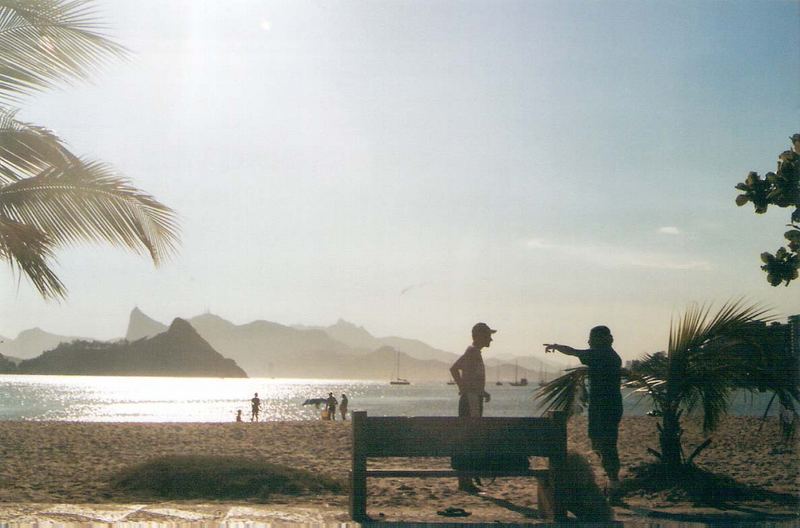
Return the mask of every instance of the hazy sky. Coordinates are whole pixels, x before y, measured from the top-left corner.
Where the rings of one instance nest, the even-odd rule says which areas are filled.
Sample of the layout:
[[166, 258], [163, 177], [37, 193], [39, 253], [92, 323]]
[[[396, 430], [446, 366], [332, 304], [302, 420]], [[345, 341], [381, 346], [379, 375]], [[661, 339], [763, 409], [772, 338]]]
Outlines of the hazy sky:
[[60, 253], [58, 270], [71, 292], [65, 303], [44, 302], [24, 279], [18, 284], [7, 267], [1, 286], [0, 334], [10, 337], [34, 325], [55, 333], [106, 338], [122, 336], [133, 306], [164, 322], [209, 310], [239, 324], [260, 318], [286, 324], [331, 324], [341, 317], [366, 327], [372, 334], [414, 337], [446, 350], [462, 351], [473, 323], [482, 319], [500, 330], [488, 354], [542, 354], [540, 343], [554, 341], [583, 346], [590, 326], [607, 323], [615, 334], [617, 351], [627, 360], [665, 347], [671, 316], [693, 301], [721, 301], [740, 295], [774, 306], [782, 315], [800, 312], [800, 283], [773, 289], [759, 268], [759, 253], [779, 247], [789, 211], [777, 209], [762, 217], [734, 205], [735, 186], [751, 170], [767, 173], [800, 125], [800, 2], [316, 1], [255, 2], [110, 0], [98, 3], [111, 35], [134, 52], [130, 60], [105, 67], [90, 85], [67, 86], [26, 100], [20, 118], [55, 129], [78, 154], [107, 161], [181, 215], [182, 251], [162, 268], [117, 248], [84, 246]]

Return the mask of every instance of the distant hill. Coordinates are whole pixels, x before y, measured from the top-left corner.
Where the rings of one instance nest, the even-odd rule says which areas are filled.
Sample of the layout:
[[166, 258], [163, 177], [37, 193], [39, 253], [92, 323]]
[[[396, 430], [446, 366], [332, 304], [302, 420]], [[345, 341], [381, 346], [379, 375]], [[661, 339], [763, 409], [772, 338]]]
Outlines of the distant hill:
[[39, 355], [44, 351], [52, 349], [62, 343], [66, 343], [84, 338], [72, 336], [65, 336], [49, 333], [39, 328], [35, 328], [21, 331], [16, 339], [10, 339], [2, 338], [3, 343], [0, 343], [0, 354], [23, 359], [27, 359], [35, 357]]
[[363, 326], [358, 326], [340, 318], [335, 324], [327, 327], [309, 327], [306, 329], [311, 329], [322, 330], [333, 339], [345, 344], [352, 348], [368, 351], [374, 351], [385, 344], [368, 332]]
[[440, 361], [451, 365], [463, 352], [458, 354], [441, 350], [433, 347], [419, 340], [391, 336], [379, 338], [380, 342], [384, 345], [390, 346], [395, 349], [408, 354], [410, 356], [419, 359], [430, 359]]
[[321, 330], [301, 330], [269, 321], [256, 321], [242, 325], [236, 325], [211, 313], [190, 318], [190, 322], [205, 339], [222, 354], [235, 360], [250, 376], [267, 377], [331, 377], [332, 374], [323, 374], [326, 365], [332, 365], [342, 360], [339, 358], [353, 353], [349, 346], [333, 339]]
[[17, 366], [15, 362], [10, 358], [8, 358], [0, 354], [0, 374], [9, 374], [17, 372]]
[[[238, 325], [210, 313], [206, 313], [187, 320], [198, 335], [220, 355], [231, 359], [250, 376], [389, 380], [394, 376], [395, 358], [400, 357], [401, 376], [415, 382], [448, 380], [450, 366], [460, 354], [438, 349], [418, 340], [394, 336], [375, 337], [363, 327], [341, 319], [331, 326], [287, 326], [264, 320]], [[0, 338], [0, 354], [13, 363], [33, 358], [45, 351], [56, 349], [60, 344], [80, 341], [74, 348], [62, 346], [62, 350], [114, 350], [163, 333], [168, 330], [167, 325], [153, 319], [136, 307], [130, 313], [126, 337], [128, 343], [100, 342], [48, 333], [38, 328], [24, 331], [14, 340]], [[549, 380], [563, 367], [555, 363], [545, 362], [531, 355], [523, 357], [486, 357], [487, 381], [492, 384], [496, 379], [511, 381], [525, 376], [532, 383], [537, 383], [543, 365]], [[50, 360], [38, 359], [38, 363], [27, 363], [25, 368], [30, 369], [32, 365], [47, 365]], [[174, 375], [170, 373], [160, 374], [155, 371], [152, 375]], [[4, 364], [0, 359], [0, 373]], [[62, 362], [58, 368], [65, 368]]]
[[[239, 325], [209, 312], [187, 319], [198, 334], [223, 356], [233, 359], [249, 376], [264, 377], [334, 378], [390, 380], [394, 375], [396, 357], [399, 352], [402, 376], [414, 381], [444, 381], [449, 379], [449, 367], [460, 354], [437, 349], [419, 340], [393, 336], [376, 338], [363, 327], [340, 319], [332, 326], [289, 326], [261, 320]], [[128, 338], [149, 336], [164, 330], [166, 326], [143, 313], [138, 307], [131, 311], [127, 333]], [[497, 376], [504, 381], [513, 380], [515, 371], [514, 358], [499, 360], [487, 358], [487, 380], [493, 382]], [[532, 384], [538, 380], [541, 362], [533, 357], [518, 359], [517, 377], [527, 377]], [[551, 378], [559, 367], [545, 364]]]
[[103, 375], [210, 377], [247, 377], [246, 373], [231, 359], [226, 359], [210, 346], [187, 321], [176, 318], [165, 332], [149, 338], [144, 338], [131, 342], [74, 341], [70, 343], [64, 343], [36, 358], [23, 361], [16, 367], [20, 374]]
[[129, 341], [134, 341], [142, 338], [155, 336], [167, 330], [167, 326], [147, 316], [137, 306], [131, 311], [125, 339]]
[[461, 355], [435, 348], [419, 340], [393, 336], [385, 337], [375, 337], [364, 328], [344, 320], [340, 319], [332, 326], [297, 326], [293, 328], [304, 329], [313, 329], [322, 330], [332, 338], [353, 348], [354, 352], [363, 351], [374, 351], [384, 346], [388, 346], [405, 353], [414, 358], [424, 360], [433, 359], [451, 364]]

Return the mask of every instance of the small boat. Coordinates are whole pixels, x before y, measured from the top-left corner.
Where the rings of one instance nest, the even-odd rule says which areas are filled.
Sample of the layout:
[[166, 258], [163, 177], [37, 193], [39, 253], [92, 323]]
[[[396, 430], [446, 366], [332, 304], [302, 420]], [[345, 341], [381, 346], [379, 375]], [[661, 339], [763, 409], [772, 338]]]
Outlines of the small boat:
[[456, 383], [455, 381], [451, 380], [447, 382], [447, 385], [455, 385]]
[[514, 382], [510, 382], [509, 385], [517, 387], [518, 386], [527, 386], [528, 382], [527, 378], [524, 377], [520, 379], [518, 379], [518, 361], [515, 361], [515, 380]]
[[499, 378], [500, 364], [499, 366], [498, 364], [496, 374], [497, 372], [497, 379], [495, 385], [498, 386], [502, 386], [503, 384], [504, 383], [500, 381]]
[[395, 379], [390, 381], [390, 385], [410, 385], [410, 382], [406, 379], [399, 377], [399, 351], [396, 350], [396, 374]]
[[543, 366], [540, 366], [540, 372], [538, 385], [541, 387], [542, 386], [547, 385], [548, 382], [546, 378], [546, 373]]

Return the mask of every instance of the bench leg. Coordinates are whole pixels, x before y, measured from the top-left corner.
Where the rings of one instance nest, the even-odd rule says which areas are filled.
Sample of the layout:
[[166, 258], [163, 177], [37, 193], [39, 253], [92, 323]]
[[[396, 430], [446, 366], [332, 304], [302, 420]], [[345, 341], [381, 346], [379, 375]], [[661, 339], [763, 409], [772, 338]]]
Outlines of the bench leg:
[[554, 520], [553, 504], [554, 500], [552, 487], [550, 485], [549, 479], [545, 478], [537, 478], [537, 497], [538, 509], [540, 513], [540, 517], [545, 520]]
[[567, 521], [567, 512], [564, 503], [563, 496], [559, 495], [556, 491], [552, 477], [548, 478], [537, 478], [537, 496], [538, 508], [542, 519], [558, 522]]
[[351, 471], [350, 494], [350, 518], [356, 521], [362, 521], [367, 519], [366, 510], [366, 501], [367, 497], [366, 478], [365, 472], [361, 472]]
[[352, 413], [352, 460], [350, 486], [350, 518], [356, 521], [363, 521], [367, 519], [366, 509], [367, 493], [366, 477], [367, 461], [366, 453], [362, 450], [365, 441], [367, 412], [361, 411], [357, 411]]

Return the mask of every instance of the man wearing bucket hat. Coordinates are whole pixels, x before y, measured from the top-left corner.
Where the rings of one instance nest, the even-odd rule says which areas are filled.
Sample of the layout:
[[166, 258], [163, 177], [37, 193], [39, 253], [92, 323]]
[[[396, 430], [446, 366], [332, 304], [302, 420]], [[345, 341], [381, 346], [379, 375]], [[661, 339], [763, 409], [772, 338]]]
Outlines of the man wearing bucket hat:
[[[490, 395], [485, 390], [485, 368], [481, 352], [483, 348], [489, 347], [492, 341], [492, 336], [496, 331], [483, 322], [479, 322], [472, 327], [472, 343], [465, 352], [450, 368], [451, 374], [459, 389], [459, 417], [480, 417], [483, 413], [483, 404], [490, 401]], [[474, 493], [478, 491], [472, 480], [466, 477], [459, 476], [459, 490]]]

